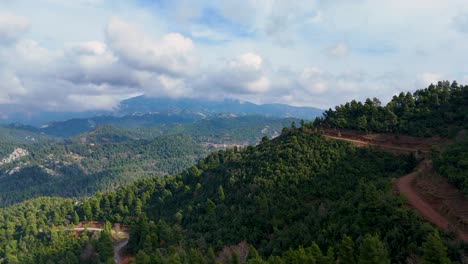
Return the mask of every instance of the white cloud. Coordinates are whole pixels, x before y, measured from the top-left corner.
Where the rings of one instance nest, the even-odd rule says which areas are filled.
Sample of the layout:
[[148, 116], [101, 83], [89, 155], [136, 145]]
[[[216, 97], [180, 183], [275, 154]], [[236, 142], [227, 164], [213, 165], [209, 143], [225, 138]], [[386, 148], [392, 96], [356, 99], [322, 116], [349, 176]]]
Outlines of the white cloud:
[[9, 42], [17, 40], [21, 35], [28, 31], [30, 27], [30, 23], [28, 19], [24, 17], [10, 14], [0, 14], [0, 42]]
[[[0, 104], [18, 103], [30, 109], [71, 110], [112, 108], [115, 102], [109, 98], [124, 98], [129, 95], [145, 93], [152, 96], [234, 98], [266, 103], [277, 102], [328, 107], [354, 99], [377, 96], [386, 98], [406, 87], [422, 88], [447, 76], [454, 79], [464, 79], [464, 57], [468, 52], [466, 45], [467, 28], [468, 1], [464, 0], [384, 0], [380, 1], [364, 0], [349, 1], [345, 0], [278, 1], [274, 0], [180, 1], [165, 1], [161, 4], [152, 1], [66, 0], [1, 0], [3, 13], [0, 18]], [[103, 102], [98, 105], [87, 100]]]
[[323, 72], [317, 68], [308, 67], [303, 70], [299, 77], [299, 82], [303, 89], [308, 92], [312, 94], [322, 94], [327, 91], [329, 87], [328, 87], [327, 83], [326, 78]]
[[270, 81], [267, 74], [267, 69], [266, 69], [261, 56], [257, 54], [249, 52], [238, 56], [232, 59], [228, 59], [218, 63], [220, 64], [218, 69], [207, 74], [207, 78], [198, 89], [209, 89], [219, 91], [230, 95], [241, 94], [256, 94], [263, 93], [269, 90], [270, 86]]
[[116, 98], [108, 95], [91, 95], [75, 94], [71, 94], [66, 97], [66, 102], [71, 105], [84, 111], [91, 110], [107, 110], [114, 109], [118, 106], [119, 102]]
[[0, 104], [8, 104], [15, 103], [15, 97], [19, 95], [23, 95], [27, 93], [27, 91], [23, 86], [20, 79], [14, 74], [10, 72], [0, 72], [0, 81], [1, 79], [0, 86]]
[[426, 72], [418, 75], [416, 79], [416, 83], [415, 84], [417, 89], [420, 89], [426, 87], [432, 83], [433, 84], [437, 84], [437, 82], [443, 80], [443, 75], [439, 73], [430, 72]]
[[108, 43], [112, 50], [118, 56], [132, 66], [141, 70], [155, 71], [167, 74], [178, 75], [189, 75], [194, 73], [198, 64], [198, 60], [194, 52], [195, 47], [191, 39], [185, 37], [178, 33], [171, 33], [164, 35], [161, 39], [157, 40], [153, 39], [138, 28], [118, 18], [113, 18], [109, 23], [106, 33]]

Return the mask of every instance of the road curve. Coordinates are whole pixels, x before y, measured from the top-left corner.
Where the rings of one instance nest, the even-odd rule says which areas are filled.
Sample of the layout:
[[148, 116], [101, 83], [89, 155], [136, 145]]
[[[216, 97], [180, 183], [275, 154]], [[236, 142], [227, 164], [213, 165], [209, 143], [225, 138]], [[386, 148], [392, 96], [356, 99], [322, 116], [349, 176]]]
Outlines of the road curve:
[[126, 239], [120, 242], [116, 245], [115, 244], [114, 251], [114, 260], [116, 264], [121, 264], [122, 262], [121, 252], [124, 247], [128, 244], [129, 240], [128, 236]]
[[[124, 238], [124, 239], [117, 244], [114, 245], [114, 260], [116, 264], [121, 264], [122, 262], [121, 254], [124, 247], [128, 244], [129, 238], [129, 233], [127, 232], [121, 231], [111, 230], [112, 234], [120, 236]], [[76, 228], [70, 229], [66, 229], [66, 231], [73, 231], [82, 232], [86, 230], [86, 231], [95, 232], [100, 232], [104, 230], [101, 228], [96, 228], [92, 227], [86, 228], [82, 227], [78, 227]]]
[[[401, 177], [395, 181], [395, 186], [400, 194], [406, 197], [408, 204], [416, 210], [423, 218], [439, 227], [441, 229], [447, 232], [455, 231], [461, 240], [468, 242], [468, 233], [462, 230], [458, 227], [450, 222], [438, 212], [427, 202], [423, 198], [414, 188], [412, 184], [419, 173], [423, 174], [428, 172], [430, 167], [432, 166], [432, 162], [426, 159], [419, 164], [416, 171]], [[398, 150], [408, 152], [414, 152], [419, 150], [409, 148], [399, 147], [397, 146], [374, 143], [353, 139], [327, 135], [323, 135], [327, 138], [338, 140], [342, 140], [361, 145], [378, 146], [385, 150], [386, 149]], [[427, 152], [426, 150], [421, 152]]]
[[395, 185], [397, 189], [401, 194], [405, 196], [409, 205], [418, 211], [419, 214], [428, 221], [434, 224], [443, 230], [447, 232], [455, 231], [460, 239], [464, 241], [468, 241], [468, 234], [456, 226], [452, 224], [444, 217], [438, 212], [428, 203], [424, 200], [414, 188], [412, 184], [416, 177], [418, 173], [426, 174], [432, 163], [428, 160], [423, 160], [419, 165], [417, 171], [406, 175], [400, 178], [395, 181]]

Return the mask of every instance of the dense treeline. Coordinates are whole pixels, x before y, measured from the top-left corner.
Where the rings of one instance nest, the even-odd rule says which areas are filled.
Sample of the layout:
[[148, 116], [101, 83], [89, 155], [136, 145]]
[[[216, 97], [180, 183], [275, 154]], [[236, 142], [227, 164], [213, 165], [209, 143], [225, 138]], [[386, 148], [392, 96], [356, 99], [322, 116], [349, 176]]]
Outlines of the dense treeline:
[[448, 180], [467, 195], [468, 195], [468, 141], [465, 141], [449, 146], [448, 149], [441, 153], [437, 151], [433, 151], [434, 159], [434, 164], [438, 172], [442, 175], [448, 178]]
[[[38, 196], [55, 196], [70, 197], [89, 196], [100, 190], [114, 189], [119, 185], [131, 183], [139, 179], [158, 175], [179, 173], [185, 168], [192, 166], [200, 158], [206, 155], [206, 150], [197, 144], [191, 137], [180, 135], [173, 135], [169, 136], [161, 136], [151, 140], [128, 140], [120, 142], [104, 142], [94, 143], [86, 142], [82, 143], [73, 141], [68, 143], [56, 142], [47, 142], [47, 144], [21, 145], [4, 144], [10, 153], [14, 148], [19, 146], [28, 150], [30, 154], [17, 161], [2, 167], [6, 174], [0, 178], [0, 207]], [[9, 171], [15, 170], [15, 166], [21, 168], [10, 175]]]
[[314, 124], [318, 126], [353, 129], [377, 132], [388, 132], [406, 134], [417, 136], [428, 136], [437, 135], [453, 137], [461, 129], [468, 128], [468, 85], [458, 85], [455, 81], [451, 83], [444, 81], [435, 85], [431, 84], [428, 88], [418, 90], [413, 93], [402, 93], [395, 95], [392, 99], [386, 106], [382, 106], [380, 101], [376, 98], [372, 99], [368, 99], [363, 103], [354, 100], [343, 105], [336, 106], [334, 110], [330, 109], [325, 112], [323, 117], [315, 120]]

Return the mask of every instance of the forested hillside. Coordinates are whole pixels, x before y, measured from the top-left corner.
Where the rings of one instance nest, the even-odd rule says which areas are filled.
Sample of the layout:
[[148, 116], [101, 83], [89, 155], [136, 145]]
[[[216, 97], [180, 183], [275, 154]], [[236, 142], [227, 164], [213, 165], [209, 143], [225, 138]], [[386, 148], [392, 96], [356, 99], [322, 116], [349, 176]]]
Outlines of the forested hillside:
[[[274, 119], [258, 116], [244, 116], [242, 117], [229, 117], [201, 120], [195, 123], [177, 124], [167, 124], [153, 127], [131, 128], [114, 127], [109, 125], [97, 127], [92, 131], [64, 139], [55, 139], [20, 129], [6, 128], [0, 129], [0, 207], [13, 204], [30, 198], [47, 195], [48, 196], [77, 197], [92, 195], [95, 191], [111, 190], [122, 184], [130, 183], [142, 178], [168, 174], [176, 174], [193, 165], [201, 158], [218, 149], [238, 145], [256, 144], [264, 136], [273, 137], [278, 136], [282, 128], [297, 119]], [[18, 150], [24, 150], [27, 154], [4, 163], [1, 160], [10, 156]]]
[[299, 122], [299, 120], [294, 118], [288, 118], [276, 119], [259, 116], [243, 116], [241, 117], [222, 117], [211, 119], [205, 119], [190, 123], [170, 123], [156, 126], [132, 128], [127, 128], [121, 125], [117, 126], [106, 125], [98, 127], [90, 132], [81, 134], [70, 138], [70, 140], [77, 142], [84, 138], [88, 139], [91, 142], [114, 141], [122, 141], [130, 139], [153, 139], [162, 135], [174, 135], [183, 134], [191, 136], [197, 143], [211, 143], [232, 145], [233, 144], [243, 145], [250, 144], [255, 144], [259, 142], [263, 136], [272, 137], [278, 136], [283, 128], [288, 126], [293, 122]]
[[49, 142], [45, 144], [23, 145], [9, 145], [6, 149], [11, 151], [19, 147], [28, 150], [29, 154], [0, 167], [4, 173], [0, 178], [0, 207], [38, 196], [51, 196], [72, 197], [89, 196], [100, 190], [114, 189], [119, 185], [133, 182], [138, 179], [160, 175], [177, 173], [196, 163], [198, 159], [206, 155], [208, 150], [195, 142], [191, 137], [182, 135], [159, 136], [151, 140], [126, 140], [118, 142], [76, 142], [67, 144], [62, 142]]
[[432, 84], [427, 88], [418, 90], [413, 93], [401, 93], [393, 98], [386, 106], [382, 106], [380, 100], [376, 98], [372, 99], [368, 99], [364, 102], [358, 102], [354, 100], [343, 105], [336, 106], [334, 110], [330, 109], [325, 112], [323, 117], [315, 120], [314, 125], [325, 127], [355, 129], [376, 132], [387, 132], [405, 134], [422, 137], [427, 136], [440, 135], [446, 137], [454, 137], [459, 130], [468, 128], [468, 85], [458, 85], [455, 81], [450, 84], [447, 80], [434, 85]]
[[[446, 260], [446, 246], [432, 226], [421, 221], [391, 190], [391, 179], [406, 174], [414, 168], [416, 161], [412, 155], [397, 156], [379, 151], [365, 148], [356, 148], [345, 142], [327, 140], [320, 135], [310, 134], [298, 129], [290, 129], [274, 140], [264, 139], [258, 147], [224, 150], [210, 155], [188, 170], [175, 176], [140, 180], [134, 184], [119, 187], [116, 192], [99, 193], [68, 210], [54, 210], [45, 216], [34, 211], [34, 206], [30, 209], [37, 218], [36, 225], [29, 227], [31, 221], [10, 223], [5, 218], [3, 225], [8, 225], [16, 231], [14, 237], [17, 242], [10, 245], [12, 236], [3, 242], [2, 247], [10, 247], [7, 258], [16, 258], [26, 263], [34, 258], [37, 264], [54, 251], [44, 250], [34, 256], [25, 252], [35, 252], [36, 248], [50, 245], [49, 234], [40, 240], [40, 225], [44, 225], [93, 220], [125, 223], [130, 225], [130, 237], [129, 252], [136, 256], [136, 263], [213, 263], [215, 257], [238, 263], [238, 259], [244, 261], [248, 253], [249, 263], [333, 263], [337, 259], [355, 261], [359, 263], [400, 263], [421, 258]], [[459, 259], [459, 249], [456, 244], [450, 244], [448, 256], [454, 260]], [[26, 235], [36, 243], [21, 244]], [[75, 249], [85, 245], [75, 239]], [[72, 246], [64, 242], [57, 250]], [[24, 204], [7, 210], [17, 210]]]
[[[298, 119], [294, 118], [286, 118], [268, 117], [260, 115], [246, 115], [238, 116], [231, 114], [224, 114], [214, 115], [207, 117], [203, 115], [190, 113], [168, 113], [164, 114], [158, 113], [146, 113], [148, 114], [129, 115], [120, 117], [108, 116], [100, 116], [82, 119], [72, 119], [64, 121], [53, 122], [37, 127], [20, 124], [11, 124], [8, 128], [15, 130], [20, 131], [20, 135], [25, 133], [46, 135], [63, 138], [72, 137], [84, 133], [92, 131], [98, 127], [107, 126], [112, 126], [123, 130], [130, 131], [138, 130], [148, 132], [173, 133], [177, 130], [177, 133], [185, 132], [190, 133], [197, 132], [197, 135], [209, 136], [213, 134], [228, 133], [232, 133], [235, 135], [239, 132], [237, 139], [247, 139], [251, 141], [260, 132], [254, 129], [259, 128], [270, 127], [280, 131], [283, 127]], [[2, 135], [2, 131], [0, 126], [0, 138]]]
[[25, 143], [23, 144], [30, 143], [41, 142], [49, 140], [52, 140], [52, 138], [39, 134], [28, 131], [13, 128], [4, 126], [0, 126], [0, 144], [11, 143]]
[[[303, 121], [298, 129], [294, 123], [288, 128], [284, 128], [280, 136], [270, 140], [267, 136], [277, 136], [277, 129], [286, 119], [267, 125], [258, 121], [258, 117], [199, 121], [191, 124], [174, 124], [148, 128], [131, 129], [102, 126], [90, 132], [63, 140], [46, 139], [39, 143], [22, 141], [4, 142], [1, 154], [14, 153], [1, 165], [4, 172], [0, 179], [0, 202], [4, 205], [43, 195], [82, 197], [77, 200], [54, 198], [37, 198], [0, 210], [0, 262], [11, 263], [112, 263], [113, 250], [109, 224], [102, 233], [83, 232], [75, 234], [66, 230], [81, 222], [120, 223], [129, 226], [130, 239], [126, 253], [134, 257], [134, 263], [337, 263], [441, 263], [460, 262], [468, 254], [466, 244], [456, 241], [456, 234], [440, 232], [416, 215], [392, 189], [392, 180], [413, 171], [418, 161], [412, 154], [395, 155], [373, 148], [357, 148], [346, 142], [327, 139]], [[384, 108], [376, 98], [362, 103], [353, 102], [326, 112], [324, 118], [315, 120], [314, 126], [380, 131], [421, 136], [439, 135], [453, 137], [466, 127], [466, 86], [443, 82], [415, 93], [398, 95]], [[433, 150], [431, 154], [437, 171], [467, 193], [466, 142], [447, 147], [444, 151]], [[208, 153], [206, 148], [224, 142], [236, 147], [220, 150], [198, 160]], [[257, 146], [238, 147], [236, 142], [257, 142], [260, 134], [263, 138]]]

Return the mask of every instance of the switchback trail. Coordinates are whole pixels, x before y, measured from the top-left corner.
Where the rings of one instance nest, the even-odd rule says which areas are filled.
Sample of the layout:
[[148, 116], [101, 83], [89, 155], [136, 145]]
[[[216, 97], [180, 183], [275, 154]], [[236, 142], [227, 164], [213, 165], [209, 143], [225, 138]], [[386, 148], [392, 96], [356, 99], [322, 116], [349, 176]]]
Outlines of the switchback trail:
[[[413, 183], [419, 173], [423, 175], [429, 172], [432, 167], [432, 163], [430, 160], [424, 159], [418, 166], [416, 171], [401, 177], [394, 182], [395, 187], [400, 194], [406, 197], [408, 204], [418, 212], [423, 218], [447, 232], [454, 231], [462, 241], [468, 241], [468, 233], [459, 228], [456, 224], [452, 224], [448, 219], [435, 210], [433, 206], [424, 199], [414, 188]], [[347, 141], [359, 146], [378, 146], [385, 150], [396, 150], [406, 152], [417, 152], [417, 149], [401, 147], [393, 145], [374, 143], [355, 139], [334, 136], [325, 134], [324, 136], [327, 138]]]

